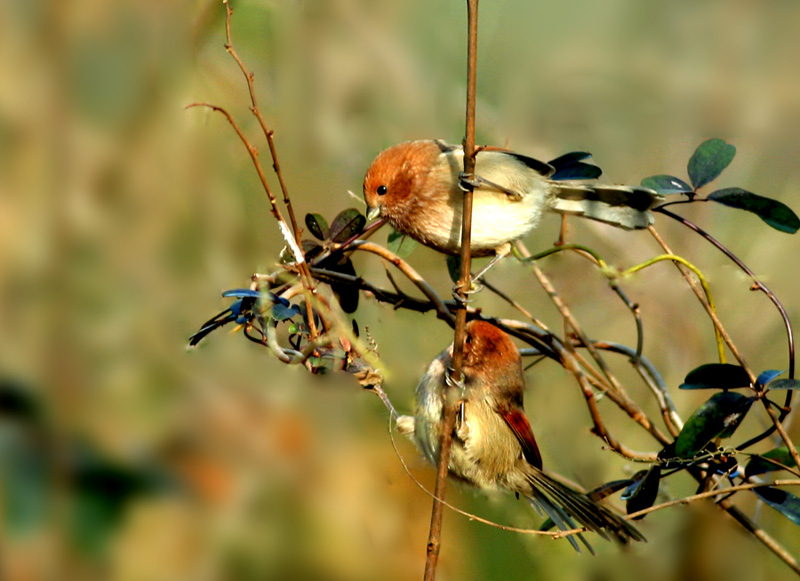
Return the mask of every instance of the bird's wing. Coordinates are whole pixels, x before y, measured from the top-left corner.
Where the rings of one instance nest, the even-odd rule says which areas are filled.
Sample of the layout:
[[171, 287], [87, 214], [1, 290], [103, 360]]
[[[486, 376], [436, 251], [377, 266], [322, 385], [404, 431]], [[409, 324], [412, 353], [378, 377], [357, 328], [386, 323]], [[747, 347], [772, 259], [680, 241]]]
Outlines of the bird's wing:
[[523, 454], [528, 463], [540, 469], [542, 468], [542, 458], [528, 420], [522, 411], [517, 409], [501, 409], [497, 411], [509, 426], [522, 447]]

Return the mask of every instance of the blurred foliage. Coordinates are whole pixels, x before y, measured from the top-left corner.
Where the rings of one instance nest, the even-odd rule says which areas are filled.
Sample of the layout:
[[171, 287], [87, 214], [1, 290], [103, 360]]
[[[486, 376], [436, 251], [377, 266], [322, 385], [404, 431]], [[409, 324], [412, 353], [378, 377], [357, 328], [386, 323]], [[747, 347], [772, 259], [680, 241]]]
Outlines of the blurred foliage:
[[[411, 483], [394, 457], [381, 404], [335, 373], [318, 380], [276, 363], [264, 351], [220, 334], [191, 355], [183, 347], [206, 313], [228, 306], [217, 294], [276, 264], [283, 244], [246, 153], [221, 117], [182, 107], [197, 100], [228, 106], [249, 135], [257, 135], [240, 73], [224, 50], [223, 8], [219, 1], [1, 0], [0, 19], [0, 372], [5, 382], [27, 386], [23, 400], [4, 395], [0, 432], [4, 527], [0, 541], [0, 579], [416, 579], [422, 568], [430, 499]], [[795, 2], [587, 2], [536, 3], [511, 0], [481, 5], [478, 84], [478, 139], [548, 160], [565, 151], [589, 150], [612, 182], [635, 183], [658, 172], [681, 173], [697, 143], [714, 134], [737, 146], [737, 158], [718, 180], [797, 207], [800, 149], [799, 7]], [[240, 0], [234, 4], [234, 40], [253, 72], [267, 122], [273, 129], [297, 213], [333, 216], [352, 205], [368, 163], [381, 148], [410, 137], [440, 137], [456, 143], [463, 133], [464, 7], [461, 2]], [[717, 512], [695, 505], [657, 513], [639, 524], [650, 541], [629, 557], [609, 543], [597, 558], [576, 558], [570, 548], [485, 527], [447, 514], [441, 579], [639, 578], [644, 566], [653, 580], [790, 578], [787, 569]], [[587, 428], [581, 397], [558, 366], [539, 365], [529, 375], [529, 413], [549, 466], [587, 485], [639, 468], [603, 451]], [[665, 268], [632, 281], [648, 330], [646, 352], [674, 387], [693, 368], [714, 359], [714, 336], [697, 330], [704, 315]], [[717, 251], [665, 220], [662, 229], [675, 251], [702, 265], [716, 287], [719, 312], [756, 369], [783, 368], [786, 347], [780, 322]], [[762, 275], [798, 321], [798, 239], [761, 226], [752, 215], [699, 203], [690, 213]], [[422, 367], [453, 338], [431, 315], [399, 312], [363, 300], [358, 310], [392, 372], [386, 386], [397, 405], [407, 407]], [[631, 343], [633, 330], [618, 324], [625, 311], [596, 301], [608, 289], [594, 272], [566, 257], [547, 264], [567, 300], [592, 336]], [[575, 223], [573, 234], [619, 263], [634, 264], [654, 252], [649, 239], [634, 233], [611, 237], [602, 226]], [[495, 520], [530, 527], [532, 516], [511, 498], [490, 500], [453, 488], [452, 501]], [[754, 503], [748, 510], [794, 554], [800, 554], [796, 524]], [[413, 255], [414, 266], [443, 293], [452, 285], [438, 255], [420, 248]], [[679, 411], [687, 417], [709, 397], [701, 392], [680, 392]], [[509, 261], [495, 274], [527, 290], [532, 281]], [[400, 451], [427, 484], [432, 477], [410, 445], [398, 441]], [[539, 229], [530, 244], [546, 247], [557, 237], [557, 219]], [[549, 325], [559, 320], [537, 288], [529, 296]], [[381, 264], [358, 257], [358, 273], [381, 281]], [[483, 308], [504, 316], [511, 309], [491, 296], [480, 296]], [[668, 480], [670, 496], [692, 494], [691, 484]], [[746, 435], [762, 431], [747, 417], [738, 431]], [[766, 502], [795, 505], [766, 492]], [[795, 421], [788, 430], [797, 442], [800, 429]]]

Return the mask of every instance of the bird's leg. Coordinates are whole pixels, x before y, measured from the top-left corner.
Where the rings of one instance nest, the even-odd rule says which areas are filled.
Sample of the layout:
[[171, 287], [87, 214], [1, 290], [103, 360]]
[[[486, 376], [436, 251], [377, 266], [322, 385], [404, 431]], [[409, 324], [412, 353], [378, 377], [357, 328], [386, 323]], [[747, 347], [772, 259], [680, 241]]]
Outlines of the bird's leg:
[[495, 256], [482, 268], [474, 275], [472, 277], [472, 284], [482, 288], [482, 285], [479, 284], [480, 279], [493, 267], [501, 261], [504, 258], [509, 255], [511, 251], [511, 247], [510, 243], [505, 243], [495, 249]]
[[459, 187], [463, 190], [485, 188], [491, 188], [502, 192], [511, 198], [517, 200], [522, 198], [521, 194], [510, 189], [485, 179], [475, 174], [461, 172], [459, 175]]

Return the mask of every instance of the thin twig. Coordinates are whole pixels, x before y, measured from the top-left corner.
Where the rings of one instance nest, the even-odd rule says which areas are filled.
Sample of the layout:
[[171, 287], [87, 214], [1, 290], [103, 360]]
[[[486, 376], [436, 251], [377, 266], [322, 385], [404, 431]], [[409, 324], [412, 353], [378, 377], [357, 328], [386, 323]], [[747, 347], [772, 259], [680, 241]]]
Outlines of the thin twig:
[[[287, 208], [292, 228], [292, 233], [295, 243], [299, 244], [301, 235], [281, 170], [273, 138], [273, 132], [268, 129], [258, 106], [254, 83], [254, 74], [247, 69], [234, 47], [231, 29], [232, 9], [229, 0], [223, 0], [226, 12], [225, 26], [226, 30], [226, 40], [225, 47], [227, 51], [235, 61], [245, 78], [248, 88], [251, 104], [250, 111], [256, 117], [268, 143], [273, 164], [273, 169], [278, 179], [283, 195], [283, 201]], [[297, 260], [304, 288], [308, 294], [313, 294], [315, 290], [308, 266], [305, 261]], [[312, 338], [316, 336], [317, 331], [312, 310], [308, 300], [306, 305], [309, 328]], [[275, 199], [266, 182], [262, 180], [263, 185], [272, 205], [275, 206]]]
[[455, 319], [451, 312], [440, 297], [426, 281], [405, 261], [387, 249], [374, 243], [360, 241], [350, 245], [353, 249], [370, 252], [383, 258], [399, 269], [433, 304], [439, 318], [444, 320], [450, 323], [454, 323]]
[[[435, 579], [441, 544], [441, 532], [443, 512], [443, 505], [440, 499], [445, 497], [452, 434], [456, 419], [459, 397], [456, 397], [457, 385], [462, 379], [463, 347], [466, 334], [466, 304], [467, 292], [471, 285], [471, 275], [470, 271], [471, 257], [470, 249], [471, 239], [473, 195], [471, 184], [464, 189], [461, 231], [461, 270], [457, 293], [461, 300], [456, 315], [452, 361], [454, 386], [445, 386], [445, 404], [442, 433], [437, 466], [437, 473], [427, 547], [424, 580], [431, 581]], [[471, 176], [474, 172], [475, 164], [474, 154], [475, 146], [475, 106], [476, 94], [478, 0], [467, 0], [468, 32], [466, 110], [465, 136], [463, 144], [464, 152], [464, 173]]]

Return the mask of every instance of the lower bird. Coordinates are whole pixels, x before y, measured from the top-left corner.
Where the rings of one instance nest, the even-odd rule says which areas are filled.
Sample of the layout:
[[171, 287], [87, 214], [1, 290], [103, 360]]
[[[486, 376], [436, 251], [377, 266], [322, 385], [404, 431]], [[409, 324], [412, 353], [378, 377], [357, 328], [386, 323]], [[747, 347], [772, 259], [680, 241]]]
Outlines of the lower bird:
[[[607, 539], [609, 534], [624, 543], [631, 541], [645, 541], [643, 535], [630, 523], [581, 493], [555, 480], [543, 471], [541, 455], [523, 407], [524, 377], [520, 353], [506, 333], [490, 323], [476, 320], [467, 324], [462, 371], [463, 377], [462, 403], [454, 430], [448, 468], [450, 476], [484, 490], [504, 490], [524, 496], [536, 507], [548, 515], [560, 530], [577, 529], [575, 522]], [[415, 416], [401, 416], [397, 422], [398, 430], [412, 438], [429, 461], [435, 464], [438, 458], [442, 431], [447, 373], [452, 361], [452, 344], [432, 362], [416, 389]], [[580, 540], [592, 551], [590, 544], [579, 533]], [[576, 540], [568, 536], [575, 550], [579, 550]]]

